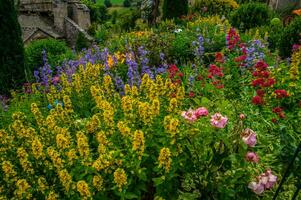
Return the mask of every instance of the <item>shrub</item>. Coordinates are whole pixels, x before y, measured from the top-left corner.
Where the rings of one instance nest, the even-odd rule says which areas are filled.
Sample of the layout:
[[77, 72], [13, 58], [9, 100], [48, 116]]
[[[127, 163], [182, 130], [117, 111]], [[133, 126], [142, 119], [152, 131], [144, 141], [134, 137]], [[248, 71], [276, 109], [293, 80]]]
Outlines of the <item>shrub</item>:
[[9, 0], [5, 0], [0, 2], [0, 28], [1, 26], [0, 33], [0, 94], [9, 93], [9, 89], [20, 86], [24, 81], [25, 77], [24, 72], [24, 52], [20, 26], [17, 19], [17, 16], [13, 1]]
[[134, 28], [135, 27], [135, 23], [137, 19], [139, 19], [140, 16], [138, 11], [136, 10], [130, 10], [120, 14], [119, 19], [119, 24], [121, 28], [122, 29], [126, 31], [127, 31]]
[[301, 34], [301, 17], [297, 17], [292, 21], [293, 22], [286, 27], [285, 27], [284, 31], [283, 31], [279, 46], [280, 56], [285, 57], [289, 57], [291, 54], [291, 50], [293, 45], [296, 44], [300, 44]]
[[104, 3], [104, 5], [108, 8], [112, 6], [112, 4], [110, 0], [105, 0]]
[[89, 47], [90, 46], [90, 42], [87, 40], [83, 33], [80, 32], [77, 37], [76, 44], [76, 49], [77, 51], [81, 51], [81, 50]]
[[239, 28], [243, 31], [259, 26], [261, 26], [269, 22], [272, 16], [272, 12], [271, 11], [268, 7], [267, 5], [259, 3], [247, 3], [249, 4], [244, 4], [240, 6], [237, 10], [233, 11], [230, 18], [231, 23], [234, 27]]
[[203, 15], [212, 15], [219, 14], [217, 15], [227, 14], [228, 12], [238, 8], [239, 7], [238, 3], [234, 0], [197, 0], [193, 3], [192, 10], [195, 12], [199, 12]]
[[181, 61], [184, 62], [191, 59], [193, 56], [193, 54], [191, 46], [194, 39], [193, 35], [191, 35], [191, 33], [182, 31], [184, 32], [182, 32], [177, 34], [177, 35], [175, 39], [172, 44], [171, 54], [173, 57], [173, 58]]
[[124, 0], [123, 5], [125, 7], [130, 7], [131, 5], [131, 4], [130, 0]]
[[168, 19], [177, 18], [188, 13], [188, 0], [164, 0], [163, 9], [163, 17], [164, 19]]
[[90, 10], [90, 12], [91, 22], [102, 23], [108, 20], [110, 17], [108, 13], [107, 7], [104, 5], [98, 3], [94, 3], [88, 0], [82, 0], [82, 2], [86, 4]]
[[36, 41], [35, 41], [29, 44], [25, 49], [25, 51], [26, 65], [30, 72], [33, 72], [34, 69], [42, 66], [43, 64], [43, 58], [42, 54], [43, 50], [45, 50], [47, 54], [48, 63], [52, 66], [54, 66], [58, 65], [66, 58], [71, 58], [72, 56], [71, 50], [67, 47], [66, 43], [62, 41], [53, 39], [44, 39]]

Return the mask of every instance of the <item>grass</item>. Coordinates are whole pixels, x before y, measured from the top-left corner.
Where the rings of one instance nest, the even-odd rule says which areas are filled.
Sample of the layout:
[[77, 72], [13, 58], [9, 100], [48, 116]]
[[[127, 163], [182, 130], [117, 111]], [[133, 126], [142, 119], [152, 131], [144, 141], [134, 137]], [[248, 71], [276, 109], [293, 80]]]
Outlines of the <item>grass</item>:
[[[111, 0], [112, 5], [123, 5], [123, 1], [125, 0]], [[104, 0], [97, 0], [97, 2], [104, 3]]]

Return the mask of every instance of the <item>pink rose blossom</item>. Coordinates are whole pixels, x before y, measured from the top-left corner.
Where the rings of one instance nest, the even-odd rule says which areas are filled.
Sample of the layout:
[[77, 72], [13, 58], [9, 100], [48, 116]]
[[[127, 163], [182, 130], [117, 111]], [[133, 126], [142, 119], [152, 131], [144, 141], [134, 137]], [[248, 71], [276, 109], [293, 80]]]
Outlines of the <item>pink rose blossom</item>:
[[240, 116], [239, 116], [241, 120], [245, 119], [246, 116], [244, 114], [240, 114]]
[[256, 133], [252, 130], [248, 128], [244, 130], [242, 134], [242, 139], [246, 145], [247, 144], [249, 147], [253, 147], [255, 146], [257, 141], [256, 137]]
[[228, 121], [228, 118], [225, 116], [223, 116], [219, 113], [217, 113], [211, 116], [211, 118], [210, 123], [211, 121], [211, 125], [217, 128], [224, 128], [226, 125]]
[[265, 189], [263, 184], [254, 182], [252, 182], [248, 185], [248, 189], [249, 187], [254, 193], [258, 194], [262, 194], [264, 192], [264, 188]]
[[195, 111], [195, 114], [197, 118], [201, 117], [202, 116], [207, 116], [208, 114], [208, 110], [206, 108], [202, 107], [199, 108], [198, 107]]
[[259, 156], [254, 152], [247, 152], [246, 156], [245, 157], [246, 160], [250, 162], [258, 163], [259, 161]]
[[264, 173], [257, 177], [258, 182], [251, 182], [248, 186], [254, 193], [258, 194], [262, 194], [264, 191], [265, 190], [271, 189], [275, 184], [277, 181], [277, 176], [273, 175], [271, 170], [269, 169]]
[[190, 122], [193, 122], [197, 120], [198, 119], [196, 115], [194, 110], [190, 109], [187, 111], [183, 111], [181, 115], [183, 117]]

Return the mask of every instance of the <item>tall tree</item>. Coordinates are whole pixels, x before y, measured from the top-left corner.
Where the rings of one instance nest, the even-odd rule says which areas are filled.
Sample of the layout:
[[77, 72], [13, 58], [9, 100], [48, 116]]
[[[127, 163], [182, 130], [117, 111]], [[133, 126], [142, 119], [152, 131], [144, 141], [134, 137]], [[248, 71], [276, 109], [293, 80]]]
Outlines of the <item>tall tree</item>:
[[164, 0], [163, 11], [163, 17], [164, 19], [168, 19], [177, 18], [188, 13], [188, 0]]
[[149, 22], [149, 24], [153, 25], [156, 24], [158, 16], [159, 16], [159, 10], [160, 0], [153, 0], [153, 4], [152, 5], [150, 17]]
[[0, 0], [0, 62], [0, 94], [8, 94], [10, 89], [16, 88], [22, 85], [25, 80], [24, 57], [24, 51], [21, 30], [20, 26], [18, 22], [17, 15], [15, 7], [13, 0]]

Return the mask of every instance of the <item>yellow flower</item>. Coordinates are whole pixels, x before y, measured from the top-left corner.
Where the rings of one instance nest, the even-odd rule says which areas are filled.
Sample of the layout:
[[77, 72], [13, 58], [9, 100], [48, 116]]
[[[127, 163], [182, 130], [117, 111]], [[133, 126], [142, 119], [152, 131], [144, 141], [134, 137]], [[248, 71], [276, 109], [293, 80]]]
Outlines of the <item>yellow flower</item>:
[[46, 198], [46, 200], [57, 200], [59, 196], [53, 191], [50, 191]]
[[152, 117], [150, 110], [151, 112], [150, 106], [148, 102], [139, 102], [138, 105], [138, 112], [140, 117], [145, 124], [147, 124], [151, 123], [151, 122], [153, 118], [153, 115]]
[[101, 132], [98, 132], [96, 136], [96, 140], [97, 140], [99, 144], [106, 145], [108, 143], [106, 135], [103, 131], [99, 131]]
[[24, 171], [32, 174], [34, 173], [32, 168], [32, 164], [28, 161], [28, 156], [29, 156], [23, 147], [21, 147], [17, 149], [17, 155], [19, 159], [21, 165]]
[[81, 156], [84, 160], [88, 159], [90, 155], [90, 151], [89, 146], [88, 139], [84, 133], [83, 132], [79, 132], [76, 134], [77, 140], [77, 144], [78, 150]]
[[159, 158], [158, 156], [159, 166], [160, 168], [164, 168], [166, 172], [169, 172], [170, 170], [172, 160], [171, 157], [171, 153], [169, 149], [170, 148], [162, 148], [160, 151]]
[[64, 95], [63, 99], [64, 105], [64, 107], [67, 113], [70, 114], [68, 113], [73, 113], [72, 103], [70, 97], [68, 95]]
[[16, 173], [14, 169], [12, 168], [14, 168], [10, 161], [5, 161], [3, 162], [2, 163], [2, 169], [5, 175], [5, 176], [10, 177], [12, 177], [16, 175]]
[[83, 180], [79, 181], [77, 183], [77, 190], [80, 194], [81, 196], [86, 197], [90, 197], [91, 195], [91, 193], [90, 193], [88, 184]]
[[50, 146], [47, 150], [47, 152], [53, 163], [55, 167], [59, 169], [62, 168], [63, 164], [63, 160], [60, 158], [60, 154], [51, 147]]
[[120, 120], [117, 124], [117, 126], [120, 132], [123, 136], [127, 136], [130, 135], [131, 131], [131, 130], [127, 125], [125, 122], [121, 121]]
[[170, 101], [168, 111], [172, 113], [175, 113], [177, 110], [178, 106], [178, 102], [176, 98], [171, 98]]
[[35, 158], [38, 159], [42, 157], [43, 155], [43, 146], [40, 140], [36, 137], [35, 137], [32, 143], [32, 152]]
[[93, 132], [97, 131], [98, 128], [100, 124], [100, 121], [97, 115], [93, 115], [91, 120], [87, 123], [86, 128], [89, 133], [95, 133]]
[[108, 58], [107, 62], [110, 69], [111, 68], [113, 67], [115, 63], [114, 62], [113, 56], [109, 55]]
[[160, 113], [160, 102], [158, 98], [154, 98], [151, 105], [150, 110], [151, 110], [151, 114], [154, 116], [158, 116]]
[[126, 185], [127, 183], [127, 176], [124, 170], [120, 168], [119, 167], [116, 171], [115, 169], [114, 176], [114, 181], [119, 189], [119, 191], [122, 191], [122, 187]]
[[71, 163], [78, 158], [77, 153], [78, 152], [74, 149], [70, 149], [67, 153], [66, 151], [66, 155], [67, 157], [69, 162]]
[[177, 127], [178, 129], [179, 124], [179, 120], [168, 115], [169, 116], [165, 116], [164, 121], [164, 125], [166, 132], [170, 134], [173, 138], [177, 133], [178, 131]]
[[142, 156], [142, 155], [144, 152], [145, 147], [144, 134], [141, 130], [136, 130], [134, 133], [132, 148], [134, 151], [138, 151], [139, 159], [140, 161]]
[[43, 194], [47, 188], [48, 190], [47, 182], [45, 178], [43, 177], [39, 177], [38, 180], [38, 184], [39, 192], [40, 190]]
[[31, 197], [31, 194], [27, 193], [29, 188], [31, 188], [31, 187], [25, 179], [21, 179], [17, 181], [16, 184], [16, 188], [17, 188], [15, 192], [16, 194], [19, 198], [19, 199], [23, 199], [25, 195], [27, 198]]
[[37, 105], [38, 104], [32, 103], [31, 106], [31, 111], [33, 114], [37, 122], [38, 126], [42, 126], [43, 124], [43, 117]]
[[69, 191], [71, 187], [72, 182], [72, 178], [71, 176], [65, 168], [64, 170], [60, 170], [58, 173], [59, 178], [66, 191], [69, 192]]
[[92, 183], [94, 187], [97, 191], [101, 191], [103, 188], [103, 178], [99, 175], [95, 175], [93, 178]]

